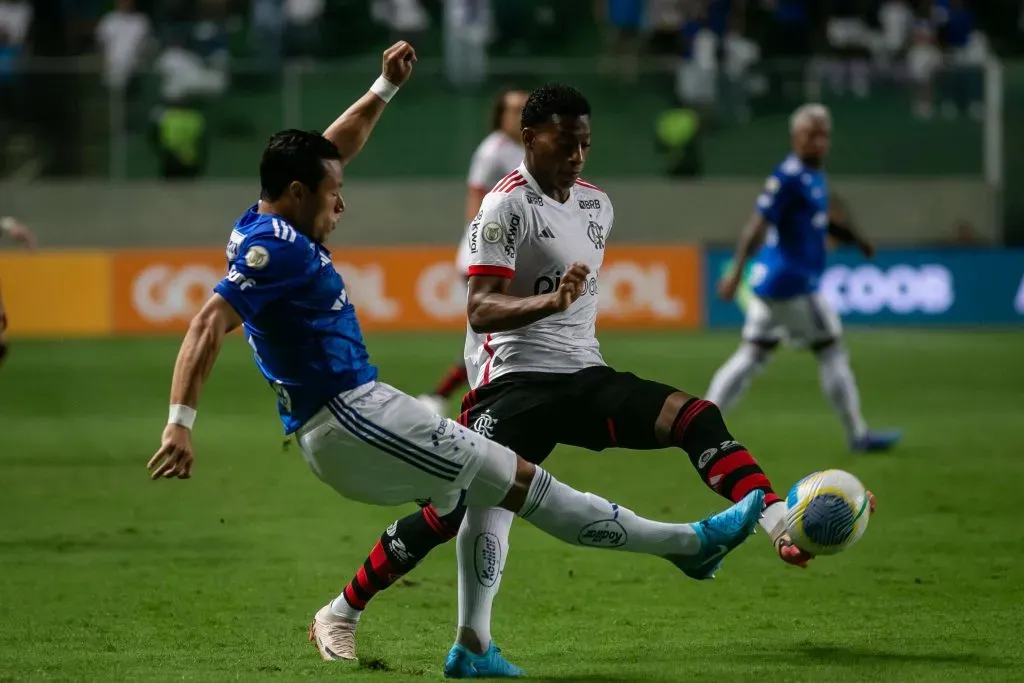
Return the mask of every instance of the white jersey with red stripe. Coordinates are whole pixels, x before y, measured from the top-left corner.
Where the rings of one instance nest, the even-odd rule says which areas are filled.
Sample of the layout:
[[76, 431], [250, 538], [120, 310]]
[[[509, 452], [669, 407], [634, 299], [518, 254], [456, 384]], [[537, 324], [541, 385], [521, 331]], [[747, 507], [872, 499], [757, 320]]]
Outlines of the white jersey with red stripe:
[[560, 203], [543, 193], [523, 164], [497, 184], [484, 199], [480, 211], [470, 226], [468, 244], [470, 254], [469, 275], [488, 275], [510, 278], [508, 295], [526, 297], [554, 291], [567, 267], [574, 262], [585, 263], [591, 270], [585, 293], [566, 310], [516, 330], [479, 335], [468, 328], [465, 357], [471, 387], [476, 388], [506, 374], [516, 372], [570, 373], [591, 366], [604, 365], [595, 332], [598, 307], [598, 276], [603, 260], [605, 244], [614, 222], [613, 207], [607, 195], [595, 186], [580, 180], [574, 185], [566, 202]]
[[[471, 188], [487, 191], [494, 187], [498, 182], [522, 163], [524, 152], [522, 145], [500, 130], [491, 133], [479, 144], [473, 155], [467, 179], [467, 185]], [[469, 264], [470, 255], [468, 247], [468, 236], [469, 226], [467, 224], [457, 253], [456, 265], [460, 273], [465, 275]]]

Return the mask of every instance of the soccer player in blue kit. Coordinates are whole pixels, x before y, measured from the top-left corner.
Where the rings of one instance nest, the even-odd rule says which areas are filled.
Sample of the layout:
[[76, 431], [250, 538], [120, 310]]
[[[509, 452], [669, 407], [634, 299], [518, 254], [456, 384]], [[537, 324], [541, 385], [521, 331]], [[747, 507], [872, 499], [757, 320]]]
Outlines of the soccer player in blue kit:
[[819, 291], [819, 282], [826, 266], [826, 240], [829, 235], [842, 242], [855, 245], [870, 259], [874, 247], [854, 230], [845, 217], [829, 205], [829, 189], [823, 166], [830, 144], [832, 122], [828, 109], [819, 104], [808, 104], [798, 108], [791, 118], [792, 153], [773, 171], [756, 203], [756, 210], [739, 239], [732, 267], [718, 284], [721, 298], [732, 301], [740, 284], [745, 267], [753, 259], [750, 282], [754, 294], [748, 306], [739, 349], [714, 375], [706, 397], [724, 412], [736, 404], [754, 376], [764, 369], [777, 345], [785, 338], [808, 346], [818, 357], [822, 389], [842, 421], [851, 450], [858, 452], [888, 450], [897, 443], [901, 435], [899, 431], [871, 432], [861, 413], [859, 394], [842, 338], [842, 329], [838, 315]]
[[[190, 324], [174, 366], [168, 419], [159, 449], [148, 463], [152, 478], [190, 478], [195, 454], [191, 437], [200, 393], [227, 334], [242, 325], [259, 370], [277, 393], [279, 413], [286, 432], [295, 434], [308, 467], [325, 483], [350, 500], [388, 506], [427, 501], [435, 519], [442, 520], [461, 507], [501, 507], [515, 513], [547, 533], [570, 544], [642, 553], [664, 558], [695, 580], [711, 578], [726, 555], [752, 533], [764, 508], [764, 491], [755, 490], [724, 512], [693, 524], [671, 524], [647, 520], [601, 497], [573, 489], [510, 450], [424, 407], [419, 401], [378, 380], [366, 349], [352, 301], [324, 243], [343, 211], [342, 169], [362, 148], [388, 102], [410, 76], [416, 53], [403, 41], [384, 52], [382, 77], [322, 134], [288, 129], [271, 137], [260, 163], [261, 199], [238, 219], [227, 244], [228, 274]], [[351, 625], [337, 613], [345, 598], [341, 593], [315, 613], [309, 635], [324, 660], [350, 659]], [[557, 312], [568, 309], [586, 291], [584, 278], [569, 276], [542, 303]]]

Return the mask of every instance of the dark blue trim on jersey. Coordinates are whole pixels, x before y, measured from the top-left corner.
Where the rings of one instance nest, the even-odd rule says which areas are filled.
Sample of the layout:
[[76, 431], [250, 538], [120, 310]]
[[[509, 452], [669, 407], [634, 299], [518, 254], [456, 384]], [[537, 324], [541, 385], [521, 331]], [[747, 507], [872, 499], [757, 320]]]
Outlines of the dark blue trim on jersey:
[[399, 445], [416, 453], [421, 457], [442, 469], [449, 469], [456, 475], [461, 471], [462, 466], [454, 463], [436, 454], [431, 452], [408, 440], [372, 422], [346, 403], [339, 397], [334, 397], [333, 402], [337, 408], [345, 412], [350, 418], [362, 424], [372, 431], [378, 432], [375, 436], [392, 440]]
[[453, 483], [458, 475], [439, 470], [436, 466], [428, 462], [424, 462], [422, 458], [414, 452], [404, 449], [398, 444], [384, 440], [352, 421], [339, 410], [335, 401], [328, 402], [328, 408], [332, 414], [349, 433], [371, 446], [400, 460], [430, 475]]

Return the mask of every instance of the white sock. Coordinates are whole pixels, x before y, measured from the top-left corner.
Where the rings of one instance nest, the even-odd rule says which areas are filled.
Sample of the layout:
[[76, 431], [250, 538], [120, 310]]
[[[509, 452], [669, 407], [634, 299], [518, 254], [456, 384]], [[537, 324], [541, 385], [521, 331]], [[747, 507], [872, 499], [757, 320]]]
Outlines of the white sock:
[[749, 386], [754, 376], [763, 370], [768, 361], [770, 352], [763, 350], [752, 344], [743, 343], [736, 351], [719, 369], [715, 374], [704, 398], [718, 405], [720, 410], [724, 413], [734, 407]]
[[358, 610], [351, 606], [345, 598], [343, 592], [331, 602], [330, 608], [330, 612], [334, 615], [353, 622], [357, 622], [362, 614], [362, 610]]
[[822, 390], [838, 414], [849, 439], [853, 441], [864, 436], [868, 430], [866, 423], [861, 413], [859, 394], [849, 362], [848, 353], [841, 344], [837, 343], [818, 353], [820, 375]]
[[468, 508], [458, 534], [456, 543], [459, 573], [459, 627], [472, 629], [485, 650], [491, 642], [490, 630], [492, 603], [498, 592], [508, 550], [508, 539], [511, 525], [515, 515], [511, 512], [500, 508]]
[[660, 556], [697, 554], [700, 547], [700, 540], [690, 525], [655, 522], [638, 516], [630, 510], [591, 493], [582, 493], [560, 482], [540, 467], [536, 467], [536, 473], [519, 516], [548, 534], [574, 545], [627, 551]]

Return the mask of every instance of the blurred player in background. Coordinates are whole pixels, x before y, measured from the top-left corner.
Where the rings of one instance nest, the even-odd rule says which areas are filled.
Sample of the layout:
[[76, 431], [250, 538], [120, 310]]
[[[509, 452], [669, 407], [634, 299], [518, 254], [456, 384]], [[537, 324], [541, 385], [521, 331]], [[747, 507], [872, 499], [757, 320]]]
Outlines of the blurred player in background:
[[[457, 253], [456, 262], [458, 272], [466, 278], [470, 258], [468, 234], [470, 224], [479, 211], [484, 196], [506, 175], [512, 171], [522, 162], [523, 156], [520, 122], [523, 107], [528, 93], [520, 90], [508, 89], [501, 92], [495, 100], [491, 113], [491, 132], [478, 146], [473, 155], [467, 180], [467, 191], [464, 216], [465, 232]], [[441, 415], [447, 414], [447, 400], [465, 385], [467, 380], [465, 362], [460, 360], [445, 374], [431, 394], [420, 395], [419, 399], [431, 410]]]
[[[753, 532], [764, 505], [764, 491], [754, 489], [726, 512], [694, 524], [671, 524], [647, 520], [598, 496], [574, 490], [497, 443], [425, 408], [420, 402], [379, 381], [369, 358], [353, 304], [324, 244], [344, 209], [341, 193], [343, 168], [362, 148], [391, 97], [408, 78], [416, 55], [407, 43], [400, 42], [385, 51], [382, 75], [371, 89], [321, 134], [290, 129], [272, 136], [260, 162], [261, 199], [237, 221], [227, 244], [228, 273], [191, 323], [174, 366], [169, 417], [160, 448], [148, 463], [152, 478], [190, 478], [195, 460], [191, 436], [199, 395], [227, 334], [242, 325], [260, 371], [278, 395], [279, 412], [287, 433], [295, 433], [310, 470], [344, 497], [360, 502], [390, 506], [430, 500], [414, 523], [446, 525], [465, 508], [501, 506], [566, 543], [653, 555], [668, 560], [693, 579], [710, 579], [728, 553]], [[311, 622], [309, 636], [324, 660], [351, 659], [352, 625], [344, 616], [349, 609], [344, 592], [321, 608]], [[568, 276], [543, 301], [549, 314], [564, 311], [588, 293], [583, 278]], [[375, 578], [388, 559], [378, 547], [365, 565]], [[414, 536], [408, 546], [390, 543], [388, 552], [402, 558], [416, 552]], [[570, 406], [551, 406], [556, 414]]]
[[[598, 275], [615, 214], [608, 194], [579, 178], [591, 144], [590, 105], [581, 93], [566, 85], [551, 85], [532, 91], [521, 115], [526, 160], [487, 195], [469, 230], [469, 285], [466, 357], [472, 389], [463, 401], [460, 423], [516, 451], [529, 462], [542, 463], [559, 443], [598, 451], [613, 447], [645, 450], [676, 448], [685, 451], [702, 480], [714, 492], [735, 503], [754, 491], [762, 491], [766, 506], [761, 522], [780, 557], [787, 563], [804, 566], [810, 556], [793, 546], [783, 524], [785, 505], [752, 455], [730, 434], [716, 405], [666, 385], [613, 369], [604, 362], [595, 334], [598, 305]], [[349, 618], [356, 621], [371, 598], [413, 568], [432, 549], [458, 533], [460, 628], [444, 668], [447, 677], [518, 676], [523, 673], [500, 655], [490, 636], [491, 605], [499, 589], [513, 516], [499, 509], [469, 509], [460, 525], [454, 515], [442, 523], [429, 508], [397, 521], [386, 530], [344, 593]], [[567, 309], [556, 307], [551, 299], [568, 279], [584, 283], [584, 294]], [[598, 531], [609, 545], [617, 543], [617, 522], [611, 517]]]
[[900, 440], [899, 431], [871, 432], [861, 413], [860, 398], [844, 344], [840, 319], [818, 288], [826, 263], [826, 242], [829, 235], [840, 242], [857, 246], [868, 259], [875, 253], [872, 245], [855, 231], [846, 214], [829, 204], [829, 189], [823, 166], [830, 144], [832, 121], [827, 107], [809, 103], [797, 109], [791, 118], [792, 153], [773, 171], [756, 203], [756, 210], [739, 238], [732, 267], [719, 283], [719, 294], [725, 300], [733, 300], [747, 264], [753, 259], [750, 281], [754, 296], [748, 305], [740, 349], [714, 374], [707, 397], [726, 411], [736, 404], [754, 376], [764, 368], [780, 342], [789, 340], [809, 347], [818, 357], [822, 389], [843, 423], [851, 450], [856, 452], [889, 450]]
[[[9, 236], [31, 250], [36, 246], [36, 238], [30, 229], [19, 221], [10, 216], [0, 217], [0, 237]], [[2, 364], [8, 353], [8, 345], [5, 338], [8, 321], [1, 291], [0, 292], [0, 364]]]

